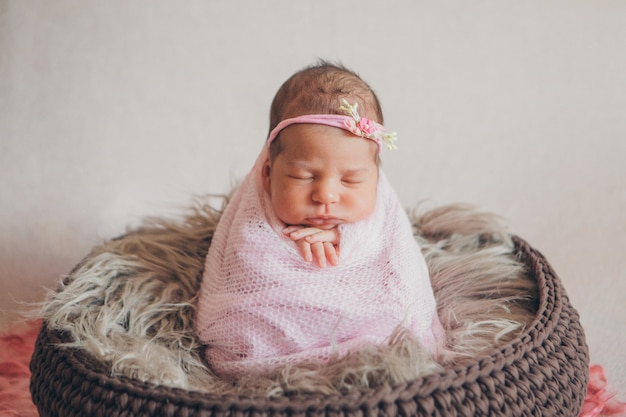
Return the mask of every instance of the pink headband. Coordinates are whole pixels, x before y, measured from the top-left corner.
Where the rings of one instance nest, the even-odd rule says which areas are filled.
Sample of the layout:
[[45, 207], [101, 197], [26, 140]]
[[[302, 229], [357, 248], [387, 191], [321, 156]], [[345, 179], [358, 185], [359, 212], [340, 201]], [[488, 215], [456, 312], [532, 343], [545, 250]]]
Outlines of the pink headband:
[[293, 124], [320, 124], [343, 129], [352, 133], [357, 136], [372, 140], [377, 143], [380, 152], [383, 143], [390, 149], [396, 149], [395, 141], [398, 139], [396, 133], [386, 133], [384, 126], [374, 121], [359, 116], [357, 111], [358, 103], [351, 105], [343, 98], [343, 104], [340, 109], [350, 114], [349, 116], [332, 114], [317, 114], [300, 116], [283, 120], [271, 131], [267, 141], [268, 146], [274, 140], [283, 129]]

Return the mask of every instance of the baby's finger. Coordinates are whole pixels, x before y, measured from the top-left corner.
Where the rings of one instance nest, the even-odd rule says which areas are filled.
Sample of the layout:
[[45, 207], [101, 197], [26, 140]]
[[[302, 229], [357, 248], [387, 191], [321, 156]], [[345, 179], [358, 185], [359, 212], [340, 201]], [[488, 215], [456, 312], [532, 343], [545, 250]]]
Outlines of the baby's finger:
[[324, 242], [325, 257], [332, 266], [336, 266], [338, 263], [338, 247], [337, 247], [330, 242]]
[[306, 239], [310, 244], [321, 242], [327, 242], [335, 244], [338, 243], [337, 234], [332, 230], [320, 230], [316, 233], [307, 235]]
[[313, 255], [311, 249], [311, 245], [305, 240], [300, 240], [296, 242], [296, 243], [304, 260], [307, 262], [311, 262], [313, 258]]
[[289, 237], [294, 240], [299, 240], [319, 233], [323, 231], [320, 229], [315, 228], [311, 227], [307, 227], [305, 228], [301, 228], [293, 231], [288, 234]]
[[310, 245], [313, 257], [315, 258], [319, 267], [324, 268], [327, 266], [326, 254], [324, 246], [324, 243], [315, 243]]

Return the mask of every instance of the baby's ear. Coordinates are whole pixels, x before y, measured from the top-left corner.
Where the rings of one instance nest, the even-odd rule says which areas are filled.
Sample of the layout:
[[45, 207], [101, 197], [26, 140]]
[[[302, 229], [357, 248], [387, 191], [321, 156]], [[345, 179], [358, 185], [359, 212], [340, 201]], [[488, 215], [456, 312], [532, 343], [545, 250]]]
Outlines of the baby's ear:
[[262, 179], [263, 186], [266, 192], [271, 196], [271, 184], [270, 179], [271, 167], [271, 163], [269, 159], [269, 157], [264, 163], [261, 171]]

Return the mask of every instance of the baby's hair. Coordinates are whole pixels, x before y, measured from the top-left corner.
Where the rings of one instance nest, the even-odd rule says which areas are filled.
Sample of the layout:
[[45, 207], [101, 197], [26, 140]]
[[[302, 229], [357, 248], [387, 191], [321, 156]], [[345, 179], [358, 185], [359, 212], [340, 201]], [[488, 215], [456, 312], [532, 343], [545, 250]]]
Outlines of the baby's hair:
[[[297, 72], [284, 82], [277, 92], [273, 100], [270, 111], [270, 132], [283, 120], [294, 117], [310, 114], [346, 114], [339, 108], [344, 97], [349, 103], [358, 103], [359, 114], [382, 124], [384, 123], [382, 108], [376, 95], [370, 86], [355, 72], [338, 63], [334, 63], [324, 60], [319, 61]], [[270, 154], [272, 158], [281, 152], [279, 137], [270, 145]]]

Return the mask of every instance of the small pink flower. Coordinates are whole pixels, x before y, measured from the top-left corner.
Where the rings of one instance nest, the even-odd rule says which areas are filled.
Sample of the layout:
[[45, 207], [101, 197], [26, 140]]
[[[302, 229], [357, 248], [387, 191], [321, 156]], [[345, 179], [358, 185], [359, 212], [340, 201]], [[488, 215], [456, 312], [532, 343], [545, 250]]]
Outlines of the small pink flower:
[[358, 103], [350, 104], [345, 98], [341, 100], [343, 104], [339, 108], [339, 110], [346, 112], [349, 116], [344, 119], [344, 127], [354, 135], [373, 140], [380, 146], [384, 143], [389, 149], [397, 149], [397, 148], [394, 142], [398, 139], [396, 133], [386, 133], [384, 127], [375, 122], [364, 117], [360, 117], [357, 110]]
[[363, 117], [359, 120], [358, 125], [358, 127], [364, 134], [369, 135], [373, 133], [375, 133], [376, 129], [373, 123], [368, 119], [364, 117]]

